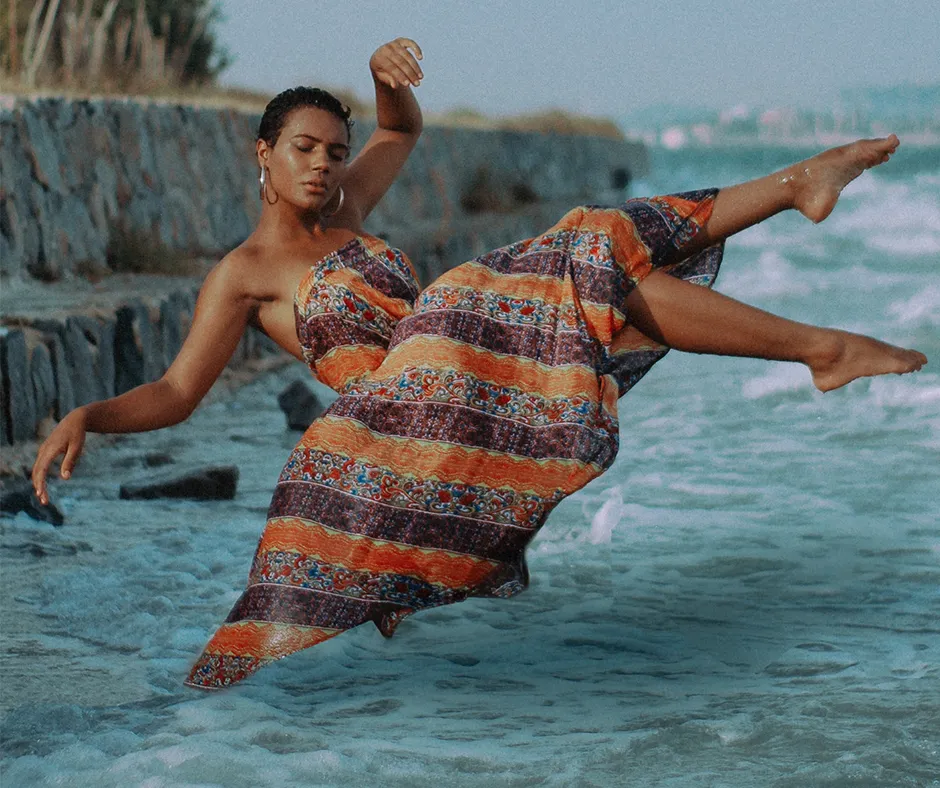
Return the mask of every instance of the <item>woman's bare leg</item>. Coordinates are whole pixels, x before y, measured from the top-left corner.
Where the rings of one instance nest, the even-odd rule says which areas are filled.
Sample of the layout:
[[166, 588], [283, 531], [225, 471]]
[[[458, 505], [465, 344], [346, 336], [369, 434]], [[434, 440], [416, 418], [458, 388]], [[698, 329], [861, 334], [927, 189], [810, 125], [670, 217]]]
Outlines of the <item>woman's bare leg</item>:
[[887, 161], [900, 144], [896, 135], [885, 138], [863, 140], [825, 151], [818, 155], [765, 177], [722, 189], [717, 194], [709, 221], [694, 242], [681, 250], [682, 257], [686, 257], [708, 246], [721, 241], [784, 210], [795, 209], [818, 224], [830, 214], [845, 186], [866, 170]]
[[[823, 392], [838, 388], [859, 377], [916, 371], [928, 362], [924, 355], [916, 351], [899, 348], [862, 335], [790, 321], [659, 271], [654, 271], [635, 288], [626, 301], [629, 321], [647, 336], [669, 347], [690, 352], [751, 357], [804, 363], [810, 368], [815, 386]], [[864, 140], [826, 152], [767, 177], [719, 191], [709, 221], [694, 243], [681, 249], [683, 258], [722, 240], [785, 209], [795, 208], [816, 223], [828, 217], [844, 187], [864, 170], [887, 161], [899, 144], [896, 136], [875, 140]]]
[[804, 363], [809, 367], [816, 387], [823, 392], [838, 388], [859, 377], [893, 373], [902, 374], [920, 369], [928, 361], [924, 355], [916, 351], [899, 348], [868, 337], [838, 330], [813, 326], [785, 319], [735, 300], [706, 288], [683, 281], [661, 271], [653, 271], [635, 288], [626, 301], [629, 321], [647, 336], [671, 348], [697, 353], [751, 357]]

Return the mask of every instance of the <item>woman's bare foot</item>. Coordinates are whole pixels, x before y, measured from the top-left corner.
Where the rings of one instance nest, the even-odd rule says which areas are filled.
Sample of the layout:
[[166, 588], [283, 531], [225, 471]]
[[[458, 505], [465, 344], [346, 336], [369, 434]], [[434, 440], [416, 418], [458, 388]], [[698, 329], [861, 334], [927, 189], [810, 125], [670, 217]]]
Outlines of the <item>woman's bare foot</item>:
[[824, 392], [838, 388], [860, 377], [888, 374], [903, 374], [919, 370], [927, 362], [927, 358], [920, 352], [891, 345], [869, 337], [833, 329], [824, 329], [825, 334], [817, 352], [806, 363], [810, 368], [815, 386]]
[[805, 216], [816, 223], [823, 221], [832, 211], [844, 187], [867, 169], [874, 167], [887, 161], [900, 144], [898, 137], [893, 134], [885, 138], [859, 140], [853, 143], [828, 150], [798, 164], [792, 166], [780, 173], [780, 181], [793, 189], [793, 206]]

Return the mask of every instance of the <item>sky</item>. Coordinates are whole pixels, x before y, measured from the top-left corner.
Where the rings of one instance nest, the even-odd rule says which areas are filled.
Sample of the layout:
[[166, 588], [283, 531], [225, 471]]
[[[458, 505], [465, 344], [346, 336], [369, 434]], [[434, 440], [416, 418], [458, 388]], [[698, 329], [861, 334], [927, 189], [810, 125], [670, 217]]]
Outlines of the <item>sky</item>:
[[467, 106], [494, 116], [557, 108], [620, 119], [639, 109], [657, 105], [698, 106], [720, 109], [738, 105], [819, 107], [833, 102], [842, 87], [940, 84], [940, 4], [935, 0], [718, 0], [633, 2], [626, 0], [476, 0], [467, 3], [444, 0], [220, 0], [224, 20], [217, 27], [218, 38], [235, 60], [221, 80], [224, 85], [247, 87], [272, 93], [297, 84], [352, 88], [362, 99], [373, 95], [368, 60], [377, 46], [400, 35], [412, 38], [423, 48], [425, 80], [416, 92], [423, 108], [434, 113]]

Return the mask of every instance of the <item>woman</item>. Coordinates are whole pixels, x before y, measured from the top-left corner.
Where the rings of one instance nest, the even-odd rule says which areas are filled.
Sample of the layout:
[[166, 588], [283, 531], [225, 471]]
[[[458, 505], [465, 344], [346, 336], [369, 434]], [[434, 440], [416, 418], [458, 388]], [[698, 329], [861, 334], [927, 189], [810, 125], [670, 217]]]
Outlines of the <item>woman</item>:
[[710, 292], [726, 237], [790, 207], [818, 223], [830, 213], [845, 185], [867, 168], [886, 162], [899, 144], [895, 136], [834, 149], [775, 174], [739, 186], [628, 202], [617, 209], [575, 208], [541, 236], [510, 245], [451, 270], [421, 293], [405, 255], [362, 231], [362, 222], [390, 186], [421, 133], [421, 114], [410, 89], [423, 79], [416, 42], [400, 38], [377, 49], [370, 62], [376, 88], [378, 128], [349, 166], [349, 112], [328, 93], [304, 87], [281, 93], [266, 108], [257, 141], [262, 217], [253, 234], [214, 268], [201, 289], [189, 337], [163, 379], [69, 413], [40, 448], [32, 475], [38, 497], [47, 502], [46, 475], [53, 460], [63, 453], [61, 478], [70, 478], [87, 432], [143, 431], [179, 423], [191, 413], [225, 366], [248, 323], [261, 328], [341, 395], [305, 433], [281, 473], [245, 592], [192, 669], [187, 683], [208, 689], [229, 685], [269, 662], [370, 620], [388, 637], [404, 617], [420, 609], [478, 596], [512, 596], [528, 584], [523, 550], [556, 504], [610, 467], [618, 447], [617, 400], [669, 349], [803, 362], [821, 391], [835, 389], [858, 377], [918, 370], [925, 356], [862, 336], [788, 321]]

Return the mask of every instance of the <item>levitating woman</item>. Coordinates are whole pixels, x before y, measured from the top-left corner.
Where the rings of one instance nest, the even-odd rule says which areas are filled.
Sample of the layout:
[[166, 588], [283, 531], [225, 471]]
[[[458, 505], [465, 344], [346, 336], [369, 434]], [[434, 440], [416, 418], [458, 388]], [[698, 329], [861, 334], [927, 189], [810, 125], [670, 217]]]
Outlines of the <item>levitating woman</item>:
[[46, 476], [51, 463], [63, 453], [62, 479], [74, 470], [87, 431], [110, 433], [151, 430], [179, 423], [190, 415], [224, 368], [248, 324], [260, 328], [340, 395], [303, 435], [280, 475], [244, 593], [197, 661], [187, 682], [203, 689], [227, 686], [272, 661], [371, 620], [388, 637], [404, 617], [419, 610], [477, 596], [511, 596], [527, 586], [524, 550], [555, 505], [610, 467], [618, 448], [617, 402], [669, 349], [802, 362], [822, 392], [864, 376], [912, 372], [927, 362], [924, 355], [851, 333], [789, 321], [712, 292], [725, 238], [786, 209], [796, 209], [815, 223], [827, 218], [845, 185], [866, 169], [886, 162], [899, 144], [895, 136], [838, 147], [764, 178], [728, 188], [629, 201], [616, 208], [577, 207], [537, 238], [517, 242], [460, 265], [421, 291], [405, 254], [363, 231], [363, 222], [393, 182], [422, 130], [421, 114], [411, 90], [423, 79], [417, 43], [400, 38], [377, 49], [370, 62], [376, 90], [378, 128], [351, 163], [349, 111], [327, 92], [306, 87], [285, 91], [270, 102], [261, 121], [257, 144], [262, 214], [254, 233], [210, 272], [201, 290], [189, 334], [176, 360], [160, 380], [69, 413], [40, 448], [32, 475], [38, 496], [47, 502]]

